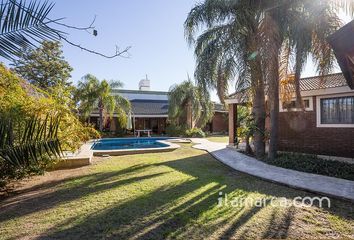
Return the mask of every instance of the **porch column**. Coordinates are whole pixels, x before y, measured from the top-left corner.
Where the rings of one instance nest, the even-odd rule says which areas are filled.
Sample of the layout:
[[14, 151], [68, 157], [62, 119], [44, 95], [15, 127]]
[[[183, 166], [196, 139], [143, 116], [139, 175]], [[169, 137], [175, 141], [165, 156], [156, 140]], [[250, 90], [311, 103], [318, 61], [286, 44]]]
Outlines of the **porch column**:
[[229, 114], [228, 119], [229, 117], [229, 145], [235, 145], [235, 139], [237, 136], [237, 104], [232, 103], [230, 104], [229, 105], [229, 109], [228, 107]]

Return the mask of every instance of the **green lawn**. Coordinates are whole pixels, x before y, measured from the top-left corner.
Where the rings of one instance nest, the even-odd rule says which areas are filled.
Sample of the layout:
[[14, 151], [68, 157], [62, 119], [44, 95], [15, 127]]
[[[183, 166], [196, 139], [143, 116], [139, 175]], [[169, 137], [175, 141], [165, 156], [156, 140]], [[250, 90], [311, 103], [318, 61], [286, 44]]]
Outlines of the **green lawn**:
[[207, 139], [212, 142], [224, 143], [228, 143], [229, 139], [229, 137], [227, 136], [221, 135], [217, 135], [215, 136], [210, 136], [205, 139]]
[[[179, 150], [167, 153], [114, 157], [106, 159], [97, 159], [95, 164], [84, 169], [57, 171], [43, 177], [43, 181], [23, 190], [18, 194], [0, 202], [0, 239], [103, 239], [170, 239], [174, 238], [185, 239], [271, 238], [313, 238], [354, 237], [354, 215], [353, 206], [348, 202], [332, 200], [332, 206], [328, 209], [321, 209], [317, 207], [286, 207], [272, 206], [268, 201], [274, 196], [280, 201], [281, 196], [289, 199], [299, 196], [306, 196], [311, 194], [264, 181], [235, 171], [223, 165], [202, 151], [193, 149], [188, 145], [183, 145]], [[229, 198], [267, 199], [265, 207], [258, 207], [249, 205], [217, 207], [217, 201], [220, 191], [227, 193]], [[73, 172], [77, 176], [70, 176]], [[63, 174], [69, 175], [63, 178]]]

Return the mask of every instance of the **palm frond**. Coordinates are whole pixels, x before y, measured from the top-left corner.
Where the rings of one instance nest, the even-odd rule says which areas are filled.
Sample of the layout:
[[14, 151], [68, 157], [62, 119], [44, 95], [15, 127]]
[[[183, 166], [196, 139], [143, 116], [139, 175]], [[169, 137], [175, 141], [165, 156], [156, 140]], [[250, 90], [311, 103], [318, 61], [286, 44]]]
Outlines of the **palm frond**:
[[36, 116], [24, 121], [24, 123], [18, 123], [18, 129], [13, 129], [9, 123], [12, 120], [2, 117], [0, 119], [0, 139], [8, 139], [10, 135], [14, 135], [14, 131], [16, 133], [17, 139], [15, 139], [13, 144], [6, 143], [5, 141], [1, 141], [0, 150], [0, 156], [7, 164], [17, 168], [21, 168], [30, 166], [33, 164], [38, 164], [45, 158], [59, 158], [61, 155], [61, 150], [60, 143], [57, 137], [58, 129], [60, 121], [60, 116], [51, 116], [47, 115], [44, 119]]
[[48, 1], [42, 2], [32, 1], [28, 3], [24, 1], [17, 2], [16, 0], [9, 0], [7, 1], [2, 1], [0, 7], [0, 56], [12, 60], [17, 56], [20, 56], [23, 48], [28, 48], [34, 46], [35, 43], [39, 43], [45, 40], [60, 40], [60, 35], [64, 33], [49, 26], [50, 21], [47, 18], [54, 5], [47, 2]]

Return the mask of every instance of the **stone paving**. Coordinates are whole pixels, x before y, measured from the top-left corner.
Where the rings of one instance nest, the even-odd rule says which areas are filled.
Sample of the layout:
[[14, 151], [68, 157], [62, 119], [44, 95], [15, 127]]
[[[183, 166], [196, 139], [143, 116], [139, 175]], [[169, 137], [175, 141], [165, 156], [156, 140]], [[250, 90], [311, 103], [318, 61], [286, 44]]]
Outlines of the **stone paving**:
[[240, 153], [233, 149], [227, 148], [225, 144], [211, 142], [205, 139], [195, 138], [191, 141], [197, 144], [192, 147], [207, 151], [218, 160], [236, 170], [242, 172], [270, 181], [286, 185], [291, 187], [309, 191], [323, 195], [336, 197], [354, 202], [354, 181], [314, 174], [297, 171], [278, 167], [267, 164], [256, 159]]

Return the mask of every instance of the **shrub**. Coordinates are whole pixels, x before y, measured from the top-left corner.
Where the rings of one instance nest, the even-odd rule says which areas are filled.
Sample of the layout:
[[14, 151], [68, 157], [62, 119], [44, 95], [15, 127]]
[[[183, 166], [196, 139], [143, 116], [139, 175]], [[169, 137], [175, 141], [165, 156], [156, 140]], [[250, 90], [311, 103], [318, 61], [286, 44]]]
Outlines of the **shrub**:
[[172, 137], [199, 137], [203, 138], [207, 135], [199, 128], [197, 128], [187, 129], [189, 128], [185, 125], [170, 125], [166, 127], [166, 134]]
[[196, 137], [203, 138], [207, 135], [201, 130], [203, 129], [197, 128], [194, 128], [186, 130], [185, 135], [188, 137]]
[[285, 168], [306, 172], [311, 173], [346, 179], [354, 181], [354, 164], [336, 161], [330, 160], [325, 160], [318, 157], [314, 155], [308, 155], [296, 153], [280, 153], [276, 159], [272, 160], [268, 159], [264, 159], [264, 161], [272, 165]]
[[[57, 130], [57, 137], [63, 150], [75, 151], [83, 142], [93, 138], [98, 138], [100, 134], [89, 125], [85, 125], [80, 122], [73, 109], [71, 99], [66, 97], [62, 97], [63, 95], [52, 95], [38, 89], [15, 75], [0, 63], [0, 116], [11, 120], [13, 124], [14, 139], [19, 138], [16, 134], [22, 132], [15, 129], [24, 124], [35, 116], [39, 119], [44, 120], [46, 116], [60, 116], [60, 123]], [[37, 164], [32, 161], [24, 166], [20, 171], [7, 163], [4, 156], [0, 157], [0, 180], [3, 184], [12, 179], [18, 179], [29, 175], [43, 172], [46, 166], [54, 160], [50, 158], [47, 159], [39, 153], [37, 157], [43, 157], [41, 163]], [[26, 157], [21, 157], [21, 160], [26, 160]], [[35, 136], [36, 134], [31, 134]]]
[[185, 134], [188, 128], [186, 127], [188, 126], [182, 125], [171, 125], [173, 124], [166, 126], [166, 131], [167, 135], [171, 136], [172, 137], [181, 137], [185, 136]]

